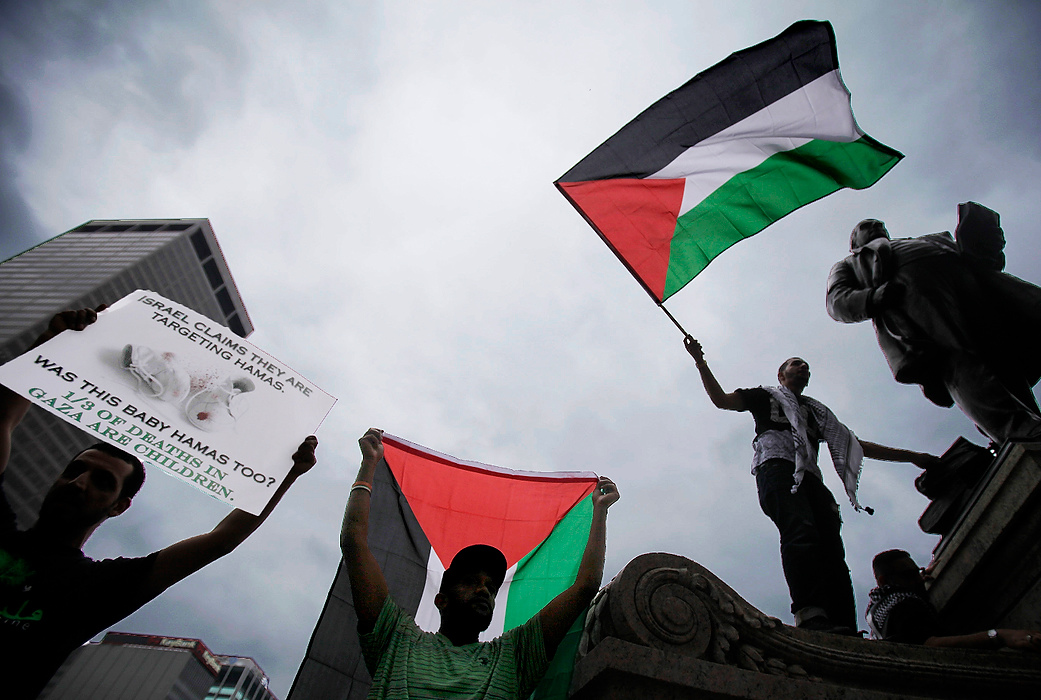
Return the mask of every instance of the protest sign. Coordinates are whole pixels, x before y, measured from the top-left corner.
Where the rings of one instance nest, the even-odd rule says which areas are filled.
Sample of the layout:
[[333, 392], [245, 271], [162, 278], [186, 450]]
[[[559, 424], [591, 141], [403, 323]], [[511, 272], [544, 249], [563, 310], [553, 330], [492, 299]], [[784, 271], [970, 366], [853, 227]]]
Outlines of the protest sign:
[[109, 442], [139, 457], [145, 464], [193, 485], [219, 500], [258, 515], [292, 465], [292, 456], [302, 439], [316, 430], [337, 400], [277, 360], [205, 316], [149, 291], [137, 290], [100, 313], [96, 322], [81, 332], [67, 331], [0, 367], [0, 383], [102, 441]]

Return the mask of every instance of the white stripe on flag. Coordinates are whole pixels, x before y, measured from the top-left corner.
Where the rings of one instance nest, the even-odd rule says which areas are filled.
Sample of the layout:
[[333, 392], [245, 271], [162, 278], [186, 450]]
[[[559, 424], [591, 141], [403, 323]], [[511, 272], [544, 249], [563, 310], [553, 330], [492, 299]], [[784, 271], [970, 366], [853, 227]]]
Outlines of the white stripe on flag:
[[[440, 626], [440, 614], [433, 602], [440, 587], [445, 568], [433, 548], [431, 548], [428, 560], [426, 577], [420, 602], [414, 619], [420, 628], [429, 632], [437, 632]], [[508, 568], [504, 581], [496, 597], [492, 621], [488, 628], [478, 636], [480, 641], [489, 641], [503, 634], [506, 610], [509, 594], [509, 588], [517, 569], [516, 564]]]
[[434, 598], [438, 591], [445, 568], [432, 546], [428, 558], [426, 577], [423, 590], [414, 619], [419, 627], [427, 632], [436, 632], [440, 626], [440, 615], [434, 603]]
[[499, 636], [504, 632], [505, 618], [509, 596], [509, 589], [516, 571], [516, 564], [507, 569], [503, 583], [495, 598], [495, 603], [492, 620], [487, 630], [486, 630], [479, 635], [479, 641], [490, 641]]
[[863, 136], [853, 117], [849, 93], [836, 69], [688, 149], [667, 166], [649, 177], [655, 179], [686, 179], [680, 215], [689, 211], [737, 174], [753, 169], [775, 154], [796, 148], [816, 139], [849, 143]]

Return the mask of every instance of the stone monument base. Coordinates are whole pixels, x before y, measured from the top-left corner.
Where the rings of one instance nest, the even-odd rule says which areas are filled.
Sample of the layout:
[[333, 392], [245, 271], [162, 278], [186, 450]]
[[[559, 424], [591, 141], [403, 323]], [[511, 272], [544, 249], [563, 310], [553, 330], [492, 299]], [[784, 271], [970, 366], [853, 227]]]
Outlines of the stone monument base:
[[598, 596], [588, 614], [572, 683], [571, 696], [579, 700], [724, 700], [728, 699], [775, 700], [794, 698], [860, 700], [895, 700], [899, 698], [988, 698], [1041, 697], [1041, 664], [1037, 655], [1008, 651], [941, 649], [861, 639], [796, 629], [763, 614], [702, 566], [678, 555], [654, 553], [634, 558]]

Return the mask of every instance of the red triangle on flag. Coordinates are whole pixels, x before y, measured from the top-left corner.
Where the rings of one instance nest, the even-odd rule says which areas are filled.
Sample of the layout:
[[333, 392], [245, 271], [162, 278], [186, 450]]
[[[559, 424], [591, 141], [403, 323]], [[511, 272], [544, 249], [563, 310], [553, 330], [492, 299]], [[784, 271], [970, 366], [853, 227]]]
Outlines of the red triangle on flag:
[[433, 549], [446, 568], [459, 550], [472, 544], [489, 544], [501, 550], [512, 567], [548, 536], [559, 521], [580, 501], [592, 492], [597, 480], [593, 474], [580, 472], [541, 474], [537, 472], [518, 472], [465, 462], [427, 450], [385, 434], [383, 438], [385, 459]]
[[638, 179], [630, 178], [556, 183], [612, 248], [621, 260], [659, 302], [663, 300], [671, 244], [682, 201], [685, 184], [685, 179]]

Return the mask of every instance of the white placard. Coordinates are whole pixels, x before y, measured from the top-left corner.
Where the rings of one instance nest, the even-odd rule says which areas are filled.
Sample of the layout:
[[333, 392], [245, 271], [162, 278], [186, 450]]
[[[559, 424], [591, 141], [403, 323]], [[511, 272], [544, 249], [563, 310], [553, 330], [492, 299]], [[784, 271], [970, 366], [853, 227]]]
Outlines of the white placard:
[[231, 505], [257, 515], [293, 465], [291, 458], [302, 439], [316, 430], [337, 400], [268, 354], [203, 315], [151, 292], [138, 290], [101, 312], [96, 322], [81, 332], [67, 331], [0, 367], [0, 383], [95, 437], [137, 455], [146, 465], [182, 480]]

